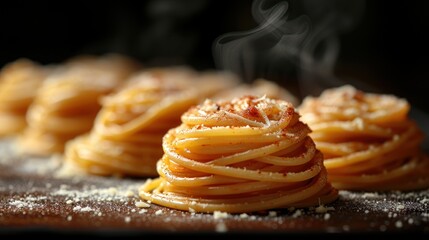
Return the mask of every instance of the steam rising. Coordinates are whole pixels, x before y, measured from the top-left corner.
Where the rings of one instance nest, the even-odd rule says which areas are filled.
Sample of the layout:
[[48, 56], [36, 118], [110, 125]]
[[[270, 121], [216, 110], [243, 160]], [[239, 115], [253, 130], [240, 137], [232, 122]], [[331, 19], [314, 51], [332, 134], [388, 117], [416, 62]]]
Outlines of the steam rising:
[[282, 1], [271, 7], [266, 8], [267, 3], [263, 0], [255, 0], [252, 5], [252, 13], [254, 18], [259, 24], [259, 26], [249, 31], [230, 33], [220, 36], [216, 41], [214, 47], [214, 52], [215, 62], [218, 68], [229, 70], [242, 76], [244, 80], [249, 82], [254, 80], [259, 75], [272, 73], [274, 65], [281, 63], [282, 67], [287, 68], [292, 68], [298, 63], [300, 51], [304, 41], [309, 31], [309, 21], [305, 16], [292, 20], [288, 21], [287, 11], [289, 6], [287, 2]]
[[[334, 74], [334, 70], [340, 49], [340, 42], [338, 38], [339, 33], [353, 27], [362, 14], [363, 8], [363, 1], [347, 1], [347, 3], [334, 0], [323, 2], [312, 0], [307, 0], [303, 2], [313, 22], [313, 28], [306, 41], [305, 45], [302, 50], [300, 60], [300, 89], [303, 96], [308, 95], [319, 95], [325, 88], [336, 87], [346, 84], [343, 80], [337, 78]], [[369, 88], [368, 86], [364, 86], [360, 83], [352, 83], [359, 88]]]
[[229, 70], [243, 77], [243, 81], [250, 82], [259, 77], [275, 80], [287, 87], [293, 87], [293, 80], [297, 78], [301, 97], [311, 94], [315, 95], [320, 93], [324, 88], [337, 86], [345, 84], [333, 74], [340, 47], [338, 36], [340, 32], [351, 28], [362, 13], [363, 1], [348, 1], [344, 2], [332, 0], [323, 2], [311, 0], [300, 1], [302, 14], [298, 17], [289, 20], [289, 3], [285, 1], [254, 0], [252, 6], [252, 16], [258, 24], [257, 28], [246, 31], [225, 34], [217, 38], [214, 44], [214, 57], [217, 68]]

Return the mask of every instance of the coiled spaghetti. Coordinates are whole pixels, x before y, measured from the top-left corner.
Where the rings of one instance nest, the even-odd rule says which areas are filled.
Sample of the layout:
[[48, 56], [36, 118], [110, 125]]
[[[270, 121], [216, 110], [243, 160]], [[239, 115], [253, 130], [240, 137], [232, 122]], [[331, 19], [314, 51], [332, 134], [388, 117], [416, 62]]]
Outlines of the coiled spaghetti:
[[291, 92], [272, 81], [260, 78], [251, 83], [252, 84], [242, 83], [235, 87], [221, 92], [212, 97], [213, 100], [230, 100], [234, 98], [246, 95], [261, 96], [265, 96], [269, 98], [279, 99], [284, 100], [289, 102], [294, 106], [298, 104], [298, 100]]
[[99, 102], [99, 98], [111, 92], [125, 81], [127, 75], [131, 74], [135, 70], [135, 66], [131, 60], [118, 55], [106, 55], [106, 56], [87, 58], [82, 62], [74, 61], [73, 64], [63, 66], [44, 81], [28, 111], [27, 116], [28, 126], [17, 140], [17, 148], [21, 153], [37, 155], [49, 155], [55, 153], [62, 153], [66, 142], [71, 139], [90, 130], [92, 127], [94, 119], [101, 106]]
[[237, 81], [231, 75], [220, 73], [206, 73], [200, 74], [190, 69], [179, 67], [171, 67], [169, 68], [158, 68], [147, 70], [137, 75], [132, 79], [119, 91], [103, 99], [103, 106], [96, 119], [94, 127], [90, 134], [78, 138], [68, 143], [65, 156], [66, 160], [88, 173], [101, 175], [156, 176], [156, 162], [163, 154], [161, 144], [163, 135], [171, 128], [180, 124], [180, 115], [190, 107], [197, 104], [207, 97], [228, 87], [235, 85]]
[[429, 187], [429, 158], [419, 149], [424, 136], [414, 121], [408, 118], [410, 106], [406, 100], [398, 98], [392, 95], [365, 93], [348, 85], [339, 88], [329, 89], [322, 93], [320, 97], [307, 97], [300, 107], [301, 120], [309, 125], [312, 130], [311, 136], [314, 140], [318, 149], [324, 154], [324, 162], [328, 172], [329, 179], [337, 189], [382, 190], [414, 190]]
[[17, 134], [25, 128], [27, 124], [26, 121], [26, 113], [36, 94], [37, 90], [41, 85], [47, 74], [47, 70], [42, 66], [28, 59], [19, 59], [4, 66], [0, 74], [0, 136], [8, 136]]
[[164, 155], [157, 165], [159, 178], [147, 181], [140, 189], [139, 193], [141, 198], [163, 206], [187, 211], [206, 212], [222, 211], [231, 213], [250, 212], [279, 208], [312, 206], [331, 202], [337, 198], [337, 191], [328, 183], [322, 155], [308, 136], [310, 129], [299, 120], [299, 116], [291, 104], [285, 101], [246, 96], [228, 101], [215, 101], [207, 100], [202, 104], [192, 108], [182, 115], [182, 124], [170, 130], [163, 138]]

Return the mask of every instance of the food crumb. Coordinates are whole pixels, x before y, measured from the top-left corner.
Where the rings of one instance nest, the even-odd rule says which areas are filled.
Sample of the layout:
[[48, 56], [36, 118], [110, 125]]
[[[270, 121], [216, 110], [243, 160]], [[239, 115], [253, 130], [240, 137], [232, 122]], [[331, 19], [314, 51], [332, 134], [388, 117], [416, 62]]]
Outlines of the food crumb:
[[150, 206], [151, 205], [147, 203], [142, 201], [139, 201], [135, 203], [135, 206], [141, 208], [149, 208]]
[[143, 214], [147, 212], [147, 210], [145, 209], [141, 209], [139, 212], [139, 214]]
[[329, 213], [325, 213], [324, 216], [324, 220], [329, 220], [330, 218], [330, 214]]
[[[213, 214], [214, 219], [221, 219], [226, 218], [228, 217], [228, 213], [219, 211], [214, 211]], [[240, 216], [241, 218], [241, 215]]]
[[67, 199], [66, 204], [72, 204], [74, 202], [72, 200], [68, 200]]
[[302, 215], [302, 211], [298, 209], [298, 210], [295, 211], [292, 216], [294, 218], [296, 218]]
[[155, 213], [155, 215], [159, 215], [163, 214], [163, 212], [160, 208], [160, 210], [157, 210]]
[[277, 216], [277, 212], [275, 211], [269, 211], [269, 215], [268, 213], [269, 217], [276, 217]]
[[363, 199], [368, 198], [374, 198], [378, 197], [378, 194], [376, 193], [364, 193], [362, 196], [362, 198], [365, 198]]
[[399, 220], [395, 222], [395, 226], [398, 228], [402, 228], [403, 225], [401, 221]]
[[128, 190], [125, 194], [126, 197], [133, 197], [134, 196], [134, 192], [130, 190]]
[[216, 232], [227, 232], [227, 227], [225, 223], [224, 222], [220, 222], [216, 224]]
[[88, 206], [83, 208], [81, 206], [77, 206], [73, 208], [73, 211], [82, 212], [87, 212], [94, 211], [94, 209], [92, 209], [92, 208]]
[[319, 205], [319, 206], [315, 208], [315, 211], [318, 213], [325, 213], [329, 211], [330, 210], [335, 210], [335, 208], [333, 207], [327, 207], [323, 205]]
[[108, 191], [110, 195], [116, 195], [118, 191], [118, 189], [114, 187], [111, 187], [106, 190]]
[[124, 219], [125, 222], [128, 223], [131, 221], [131, 217], [130, 216], [126, 216]]
[[67, 221], [71, 221], [72, 220], [72, 216], [70, 215], [68, 216], [67, 217]]

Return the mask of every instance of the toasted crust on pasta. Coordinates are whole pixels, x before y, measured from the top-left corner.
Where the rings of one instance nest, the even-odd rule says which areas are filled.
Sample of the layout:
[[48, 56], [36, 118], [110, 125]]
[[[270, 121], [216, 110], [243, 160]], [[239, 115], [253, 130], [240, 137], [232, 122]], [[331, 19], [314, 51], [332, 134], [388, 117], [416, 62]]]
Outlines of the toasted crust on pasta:
[[251, 96], [243, 96], [231, 100], [217, 101], [209, 100], [188, 110], [181, 116], [182, 124], [172, 129], [164, 136], [162, 145], [164, 152], [162, 159], [156, 164], [160, 178], [148, 180], [140, 189], [139, 194], [142, 199], [164, 206], [185, 211], [206, 212], [222, 211], [232, 213], [251, 212], [279, 208], [312, 206], [333, 202], [339, 194], [327, 181], [327, 174], [323, 164], [323, 157], [307, 134], [311, 131], [307, 125], [299, 121], [299, 115], [288, 101]]
[[424, 137], [422, 132], [414, 121], [408, 117], [410, 106], [406, 100], [393, 95], [368, 93], [359, 90], [349, 85], [326, 90], [318, 97], [307, 97], [299, 108], [302, 121], [308, 124], [313, 131], [310, 135], [314, 140], [318, 149], [324, 154], [324, 162], [328, 172], [329, 179], [337, 189], [363, 190], [415, 190], [429, 187], [429, 160], [426, 154], [421, 150], [420, 145]]
[[38, 89], [47, 75], [47, 69], [37, 63], [27, 59], [21, 58], [4, 66], [0, 73], [0, 136], [4, 137], [5, 136], [16, 135], [26, 127], [26, 114], [29, 107], [34, 99]]
[[136, 176], [157, 176], [156, 163], [162, 155], [162, 137], [169, 129], [180, 124], [180, 115], [192, 106], [197, 104], [217, 92], [237, 84], [238, 80], [226, 73], [218, 72], [208, 72], [200, 73], [184, 67], [171, 67], [167, 68], [157, 68], [146, 70], [136, 75], [120, 90], [102, 99], [103, 106], [96, 119], [93, 130], [89, 134], [80, 137], [67, 144], [65, 160], [79, 167], [87, 173], [101, 175]]
[[259, 96], [265, 96], [269, 98], [285, 100], [291, 103], [295, 106], [297, 106], [299, 102], [297, 98], [290, 92], [286, 89], [272, 81], [265, 79], [260, 78], [249, 84], [247, 83], [242, 83], [233, 88], [219, 93], [212, 97], [213, 100], [230, 100], [234, 98], [246, 95]]
[[99, 102], [101, 97], [111, 92], [123, 83], [130, 74], [136, 70], [136, 65], [130, 60], [119, 55], [107, 55], [98, 57], [88, 57], [76, 59], [60, 67], [44, 81], [28, 111], [27, 116], [28, 125], [17, 140], [17, 149], [22, 153], [36, 155], [50, 155], [54, 153], [63, 153], [65, 142], [79, 135], [89, 131], [92, 127], [94, 119], [101, 106]]

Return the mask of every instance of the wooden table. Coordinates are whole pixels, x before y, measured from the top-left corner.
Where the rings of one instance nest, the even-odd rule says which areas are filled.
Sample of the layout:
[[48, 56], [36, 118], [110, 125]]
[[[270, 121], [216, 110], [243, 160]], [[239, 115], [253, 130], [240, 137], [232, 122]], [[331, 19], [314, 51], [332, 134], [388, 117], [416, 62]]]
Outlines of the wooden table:
[[0, 234], [26, 234], [33, 235], [38, 233], [67, 234], [89, 233], [97, 236], [155, 234], [186, 233], [195, 234], [213, 234], [278, 235], [344, 233], [355, 233], [406, 234], [415, 233], [426, 235], [429, 231], [429, 190], [405, 193], [399, 192], [391, 192], [385, 193], [340, 191], [340, 196], [337, 201], [325, 207], [323, 212], [320, 208], [275, 210], [253, 214], [218, 215], [212, 214], [191, 213], [170, 209], [152, 204], [147, 208], [135, 206], [140, 200], [137, 195], [138, 188], [146, 179], [127, 179], [90, 176], [59, 177], [54, 174], [61, 165], [61, 158], [39, 159], [8, 156], [0, 160]]

